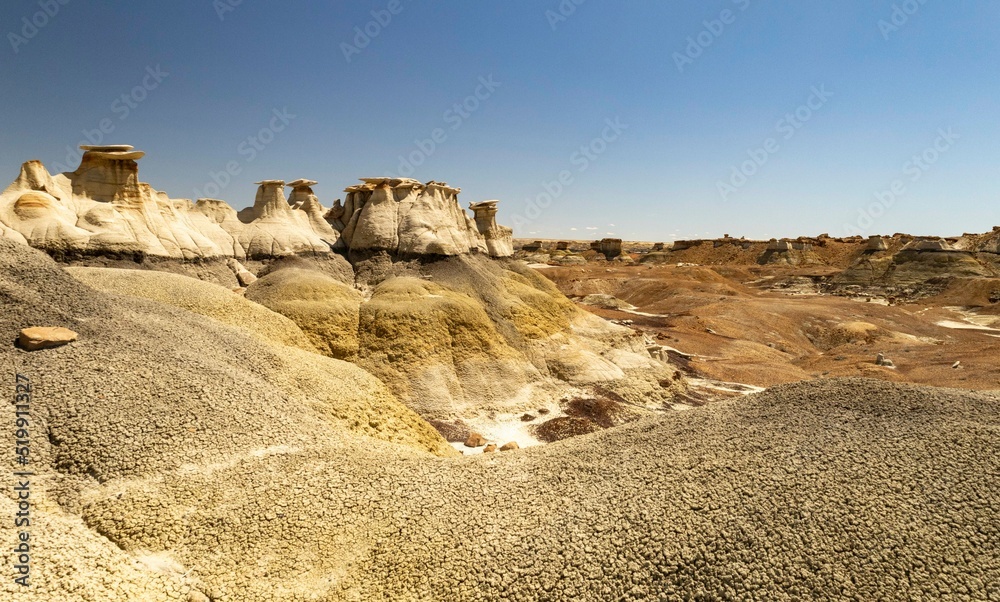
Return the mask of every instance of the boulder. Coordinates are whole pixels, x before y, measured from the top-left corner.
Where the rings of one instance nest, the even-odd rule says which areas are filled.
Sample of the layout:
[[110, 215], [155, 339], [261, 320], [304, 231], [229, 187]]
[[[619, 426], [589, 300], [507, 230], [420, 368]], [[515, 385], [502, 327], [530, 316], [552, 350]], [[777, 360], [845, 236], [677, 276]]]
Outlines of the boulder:
[[62, 346], [78, 339], [78, 333], [63, 327], [31, 327], [21, 330], [18, 339], [18, 343], [20, 347], [28, 351], [32, 351]]
[[498, 449], [502, 452], [509, 451], [520, 449], [519, 448], [518, 442], [512, 441], [505, 444]]
[[891, 368], [895, 368], [894, 362], [886, 357], [883, 353], [879, 353], [876, 358], [875, 364], [882, 367]]
[[472, 432], [466, 440], [464, 444], [467, 447], [474, 448], [483, 446], [487, 444], [486, 440], [480, 433]]
[[496, 452], [497, 448], [496, 444], [490, 443], [492, 444], [489, 444], [484, 448], [483, 453], [491, 453]]
[[252, 273], [241, 263], [234, 259], [229, 259], [227, 262], [228, 267], [233, 271], [241, 287], [247, 287], [257, 280], [257, 276]]

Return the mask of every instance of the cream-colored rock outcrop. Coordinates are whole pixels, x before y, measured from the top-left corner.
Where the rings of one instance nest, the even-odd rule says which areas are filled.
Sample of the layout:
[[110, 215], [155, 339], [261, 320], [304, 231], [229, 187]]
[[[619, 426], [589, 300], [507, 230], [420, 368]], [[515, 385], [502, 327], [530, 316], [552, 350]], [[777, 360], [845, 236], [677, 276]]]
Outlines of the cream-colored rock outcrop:
[[51, 176], [38, 160], [25, 163], [17, 180], [0, 195], [0, 235], [50, 251], [101, 254], [141, 253], [146, 255], [186, 259], [228, 256], [236, 258], [285, 255], [297, 253], [328, 253], [337, 246], [338, 234], [321, 217], [323, 209], [312, 203], [294, 209], [284, 198], [281, 181], [262, 182], [254, 206], [238, 213], [222, 201], [205, 199], [196, 204], [187, 199], [174, 199], [138, 180], [138, 161], [145, 154], [126, 145], [113, 146], [85, 146], [80, 166], [73, 172]]
[[407, 178], [362, 178], [362, 184], [346, 188], [347, 195], [343, 205], [336, 204], [326, 215], [327, 221], [340, 229], [345, 244], [351, 251], [366, 252], [382, 251], [399, 256], [435, 255], [454, 256], [476, 251], [499, 257], [511, 256], [513, 250], [512, 245], [505, 245], [510, 230], [496, 226], [494, 218], [496, 201], [488, 201], [478, 210], [479, 220], [472, 219], [460, 207], [457, 199], [460, 189], [433, 181], [426, 184]]
[[470, 208], [474, 213], [474, 219], [478, 230], [484, 237], [489, 255], [495, 257], [507, 257], [513, 255], [513, 232], [510, 228], [499, 226], [496, 222], [498, 200], [491, 200], [470, 204]]
[[84, 254], [136, 254], [183, 259], [220, 257], [261, 258], [302, 254], [328, 254], [335, 250], [387, 251], [395, 255], [455, 255], [479, 251], [499, 258], [513, 254], [509, 229], [495, 225], [496, 201], [474, 205], [475, 221], [457, 205], [458, 189], [440, 183], [381, 178], [365, 179], [362, 185], [349, 188], [346, 206], [338, 201], [330, 211], [323, 207], [313, 190], [316, 180], [300, 179], [290, 182], [291, 197], [286, 200], [283, 180], [261, 180], [253, 206], [237, 211], [219, 199], [173, 199], [139, 180], [137, 161], [145, 154], [127, 145], [85, 146], [80, 166], [73, 172], [51, 175], [38, 160], [25, 163], [17, 180], [0, 194], [0, 236], [53, 252]]

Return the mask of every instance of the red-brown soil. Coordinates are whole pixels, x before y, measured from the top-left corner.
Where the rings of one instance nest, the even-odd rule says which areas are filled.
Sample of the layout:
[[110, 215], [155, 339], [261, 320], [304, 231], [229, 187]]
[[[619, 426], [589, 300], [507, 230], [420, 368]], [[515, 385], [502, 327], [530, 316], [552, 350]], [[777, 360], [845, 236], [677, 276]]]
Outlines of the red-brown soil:
[[[541, 272], [573, 299], [592, 294], [610, 294], [636, 307], [631, 311], [582, 306], [609, 320], [632, 320], [632, 327], [646, 333], [658, 343], [694, 355], [689, 366], [695, 375], [765, 387], [787, 382], [844, 376], [861, 376], [939, 386], [973, 389], [1000, 389], [1000, 331], [947, 328], [936, 323], [946, 321], [961, 323], [969, 316], [954, 309], [963, 306], [987, 319], [1000, 313], [1000, 279], [967, 279], [950, 281], [941, 294], [916, 302], [888, 306], [882, 301], [821, 294], [819, 283], [839, 272], [852, 254], [839, 248], [836, 263], [805, 266], [732, 264], [687, 266], [667, 265], [626, 265], [619, 262], [592, 262], [582, 266], [552, 267]], [[895, 369], [875, 365], [878, 352], [895, 362]], [[718, 255], [699, 259], [723, 261]]]

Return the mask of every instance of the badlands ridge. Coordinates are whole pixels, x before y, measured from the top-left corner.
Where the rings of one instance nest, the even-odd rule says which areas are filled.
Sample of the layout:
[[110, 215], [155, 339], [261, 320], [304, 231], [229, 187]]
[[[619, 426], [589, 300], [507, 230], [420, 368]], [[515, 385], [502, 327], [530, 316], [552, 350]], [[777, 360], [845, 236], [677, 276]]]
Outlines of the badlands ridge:
[[283, 180], [265, 180], [260, 183], [253, 206], [238, 212], [223, 201], [212, 199], [173, 199], [138, 179], [138, 162], [145, 154], [127, 145], [85, 146], [80, 167], [74, 172], [52, 176], [38, 160], [25, 163], [17, 180], [0, 195], [0, 235], [48, 251], [72, 251], [88, 253], [141, 253], [153, 256], [188, 259], [220, 257], [249, 258], [309, 253], [328, 254], [335, 250], [384, 251], [405, 256], [430, 254], [458, 255], [475, 250], [500, 258], [512, 254], [511, 230], [495, 225], [496, 201], [473, 204], [474, 220], [458, 207], [457, 196], [460, 190], [438, 182], [423, 184], [411, 179], [365, 178], [362, 184], [347, 189], [347, 202], [325, 210], [311, 189], [315, 181], [300, 179], [289, 183], [292, 198], [286, 199]]

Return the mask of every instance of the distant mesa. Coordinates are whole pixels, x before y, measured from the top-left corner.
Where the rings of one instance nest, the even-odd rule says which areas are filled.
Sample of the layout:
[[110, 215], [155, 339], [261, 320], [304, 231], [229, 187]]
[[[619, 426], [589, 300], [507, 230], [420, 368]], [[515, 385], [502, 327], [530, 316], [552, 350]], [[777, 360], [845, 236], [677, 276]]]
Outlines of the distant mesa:
[[[137, 161], [146, 154], [130, 145], [83, 145], [81, 163], [75, 171], [52, 176], [38, 160], [23, 163], [19, 177], [0, 195], [0, 236], [51, 252], [93, 255], [121, 255], [136, 254], [183, 259], [230, 257], [238, 259], [341, 252], [383, 252], [406, 256], [482, 253], [498, 258], [513, 255], [512, 231], [495, 223], [497, 200], [471, 204], [474, 218], [461, 209], [456, 198], [461, 190], [439, 182], [422, 183], [408, 178], [362, 178], [362, 184], [348, 188], [346, 203], [337, 202], [329, 209], [323, 206], [313, 190], [318, 181], [302, 178], [289, 182], [269, 178], [256, 183], [259, 187], [253, 205], [238, 212], [220, 199], [174, 199], [139, 180]], [[285, 196], [284, 188], [291, 187], [290, 198]]]

